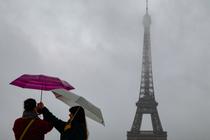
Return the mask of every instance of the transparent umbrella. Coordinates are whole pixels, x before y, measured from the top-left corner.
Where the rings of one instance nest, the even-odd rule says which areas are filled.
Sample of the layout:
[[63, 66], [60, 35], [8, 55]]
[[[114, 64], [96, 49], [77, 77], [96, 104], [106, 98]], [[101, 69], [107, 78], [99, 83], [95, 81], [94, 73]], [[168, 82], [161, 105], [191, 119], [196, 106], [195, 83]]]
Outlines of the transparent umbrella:
[[52, 91], [56, 97], [58, 99], [71, 107], [76, 106], [80, 106], [84, 108], [86, 116], [95, 121], [101, 124], [105, 125], [101, 110], [90, 102], [83, 97], [75, 94], [72, 92], [68, 91], [64, 89], [54, 89], [56, 90], [52, 90]]

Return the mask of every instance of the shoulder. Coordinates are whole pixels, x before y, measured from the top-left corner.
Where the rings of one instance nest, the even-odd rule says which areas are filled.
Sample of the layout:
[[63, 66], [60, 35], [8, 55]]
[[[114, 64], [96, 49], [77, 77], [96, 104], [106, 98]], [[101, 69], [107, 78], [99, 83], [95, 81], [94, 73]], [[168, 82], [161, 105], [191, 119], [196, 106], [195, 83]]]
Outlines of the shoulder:
[[62, 137], [67, 138], [68, 136], [68, 139], [83, 140], [84, 136], [84, 132], [83, 129], [80, 124], [77, 123], [72, 126], [71, 127], [71, 128], [65, 131], [64, 132]]
[[21, 117], [18, 118], [14, 121], [19, 121], [24, 119]]
[[73, 121], [72, 124], [75, 128], [83, 128], [83, 124], [80, 123], [76, 121]]
[[25, 121], [25, 118], [24, 120], [21, 116], [21, 118], [17, 118], [14, 122], [15, 124], [20, 123]]
[[83, 130], [85, 129], [83, 125], [79, 123], [74, 123], [72, 127], [72, 130], [75, 131], [80, 134], [83, 135], [84, 131]]
[[18, 130], [20, 127], [23, 127], [27, 125], [27, 124], [30, 120], [29, 119], [19, 118], [17, 119], [16, 119], [14, 123], [13, 128]]

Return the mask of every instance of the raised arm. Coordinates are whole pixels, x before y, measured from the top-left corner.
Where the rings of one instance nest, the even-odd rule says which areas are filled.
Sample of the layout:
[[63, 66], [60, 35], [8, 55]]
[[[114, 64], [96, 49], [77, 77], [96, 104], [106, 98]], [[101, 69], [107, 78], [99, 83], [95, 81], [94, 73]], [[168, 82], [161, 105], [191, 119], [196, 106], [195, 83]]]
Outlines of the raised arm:
[[59, 119], [54, 115], [45, 107], [44, 108], [44, 104], [43, 103], [39, 103], [38, 106], [38, 107], [41, 111], [42, 115], [43, 113], [44, 119], [45, 120], [49, 122], [60, 132], [62, 132], [65, 126], [66, 122], [63, 121]]

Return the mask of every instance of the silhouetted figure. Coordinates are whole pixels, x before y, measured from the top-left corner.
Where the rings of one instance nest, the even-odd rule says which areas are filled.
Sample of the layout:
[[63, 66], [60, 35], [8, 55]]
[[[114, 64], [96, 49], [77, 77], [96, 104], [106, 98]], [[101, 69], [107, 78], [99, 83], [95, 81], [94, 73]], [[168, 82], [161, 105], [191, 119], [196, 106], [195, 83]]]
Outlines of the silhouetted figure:
[[87, 140], [88, 138], [87, 128], [85, 114], [84, 109], [80, 106], [75, 106], [69, 109], [70, 114], [69, 115], [70, 118], [69, 119], [66, 123], [66, 121], [63, 121], [54, 116], [44, 105], [43, 103], [39, 103], [38, 106], [41, 110], [41, 111], [48, 122], [49, 121], [60, 133], [60, 140]]
[[24, 101], [24, 111], [22, 117], [19, 118], [15, 120], [14, 124], [13, 129], [15, 135], [15, 139], [18, 140], [44, 140], [44, 135], [50, 131], [51, 131], [53, 127], [48, 121], [40, 119], [38, 116], [36, 105], [36, 101], [34, 99], [30, 98]]

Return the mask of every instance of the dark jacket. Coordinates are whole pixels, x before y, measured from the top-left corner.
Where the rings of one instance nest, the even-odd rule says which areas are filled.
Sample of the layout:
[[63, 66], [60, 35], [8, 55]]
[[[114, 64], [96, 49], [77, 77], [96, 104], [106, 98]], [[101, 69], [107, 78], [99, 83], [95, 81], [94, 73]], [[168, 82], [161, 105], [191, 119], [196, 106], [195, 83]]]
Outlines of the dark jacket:
[[45, 120], [41, 120], [38, 116], [33, 114], [34, 113], [26, 112], [24, 113], [27, 115], [23, 115], [23, 117], [16, 119], [14, 123], [13, 130], [15, 135], [15, 139], [18, 140], [22, 134], [24, 130], [32, 119], [36, 119], [35, 120], [31, 125], [28, 130], [25, 134], [23, 138], [23, 140], [44, 140], [44, 135], [51, 130], [52, 130], [53, 126], [47, 121]]
[[65, 131], [64, 132], [64, 128], [68, 122], [63, 121], [54, 116], [45, 106], [42, 110], [42, 112], [47, 121], [48, 121], [59, 131], [61, 135], [60, 136], [60, 140], [84, 140], [84, 134], [82, 125], [81, 125], [77, 122], [73, 121], [71, 125], [72, 127], [69, 129]]

